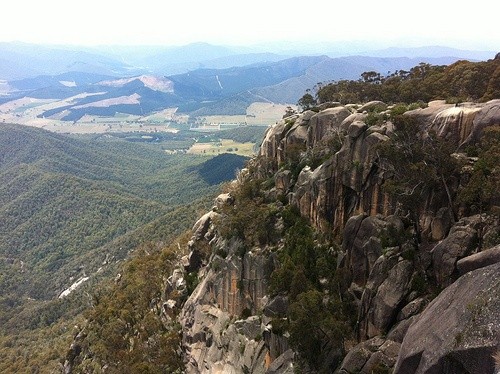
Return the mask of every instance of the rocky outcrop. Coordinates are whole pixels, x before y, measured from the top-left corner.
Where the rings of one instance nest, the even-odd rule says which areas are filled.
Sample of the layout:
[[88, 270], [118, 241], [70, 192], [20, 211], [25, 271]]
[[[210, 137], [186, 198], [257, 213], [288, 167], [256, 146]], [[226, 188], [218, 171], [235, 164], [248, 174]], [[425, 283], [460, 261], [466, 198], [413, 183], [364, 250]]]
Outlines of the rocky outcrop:
[[381, 101], [376, 100], [363, 104], [358, 110], [358, 112], [365, 112], [379, 111], [377, 112], [383, 111], [387, 109], [387, 104]]
[[302, 215], [309, 218], [313, 225], [323, 231], [336, 227], [339, 228], [344, 226], [350, 216], [364, 212], [373, 215], [379, 213], [388, 214], [390, 210], [389, 199], [381, 190], [384, 179], [384, 171], [380, 170], [377, 163], [378, 157], [376, 150], [376, 145], [388, 139], [385, 134], [389, 125], [369, 128], [363, 122], [355, 121], [350, 124], [341, 149], [331, 158], [327, 160], [319, 167], [314, 170], [306, 167], [300, 173], [294, 190], [291, 196], [291, 203], [299, 207]]
[[473, 105], [467, 106], [462, 105], [461, 107], [456, 106], [442, 110], [436, 115], [429, 128], [430, 131], [434, 131], [439, 137], [459, 146], [468, 138], [472, 131], [474, 119], [481, 110], [480, 106]]
[[399, 343], [379, 337], [375, 337], [362, 343], [351, 349], [344, 359], [337, 373], [340, 374], [352, 374], [356, 373], [365, 374], [370, 374], [379, 369], [385, 368], [386, 370], [394, 366], [400, 347]]
[[472, 255], [464, 258], [457, 261], [457, 268], [459, 275], [463, 275], [471, 271], [487, 266], [500, 262], [500, 244], [494, 247]]
[[380, 217], [374, 216], [359, 215], [350, 218], [347, 223], [344, 232], [344, 236], [343, 249], [346, 254], [346, 265], [352, 278], [352, 283], [360, 288], [364, 287], [376, 261], [381, 254], [382, 248], [378, 237], [380, 233], [385, 226], [385, 222]]
[[[482, 216], [456, 218], [444, 193], [437, 188], [421, 198], [420, 225], [424, 244], [418, 242], [416, 227], [383, 188], [392, 171], [380, 162], [378, 147], [395, 134], [394, 126], [389, 120], [370, 126], [365, 122], [371, 111], [387, 110], [385, 103], [373, 102], [363, 107], [328, 105], [318, 112], [312, 110], [283, 119], [267, 130], [258, 158], [239, 175], [274, 185], [261, 199], [279, 198], [281, 207], [288, 202], [322, 234], [337, 235], [343, 238], [336, 270], [346, 277], [340, 281], [343, 295], [353, 302], [357, 315], [356, 333], [360, 343], [350, 350], [338, 370], [342, 373], [366, 373], [396, 367], [397, 373], [434, 373], [473, 368], [473, 355], [478, 354], [491, 368], [491, 360], [487, 359], [494, 347], [493, 333], [498, 334], [498, 321], [486, 322], [498, 305], [498, 299], [483, 301], [486, 290], [498, 293], [498, 282], [494, 284], [492, 270], [498, 260], [498, 247], [481, 252], [487, 233]], [[215, 225], [222, 206], [235, 203], [230, 196], [219, 196], [215, 208], [197, 222], [189, 247], [191, 252], [185, 271], [198, 271], [199, 284], [185, 303], [180, 318], [183, 329], [183, 348], [186, 353], [188, 373], [246, 372], [257, 373], [292, 373], [296, 356], [289, 345], [286, 332], [273, 333], [273, 323], [288, 319], [288, 309], [293, 302], [287, 295], [267, 295], [270, 275], [279, 262], [278, 257], [285, 239], [277, 240], [272, 248], [219, 238]], [[500, 122], [500, 99], [483, 104], [451, 105], [441, 101], [430, 103], [429, 107], [409, 112], [424, 132], [433, 132], [452, 143], [458, 151], [477, 140], [486, 126]], [[429, 304], [432, 292], [445, 287], [445, 291]], [[458, 178], [450, 193], [456, 193], [460, 182]], [[485, 315], [474, 307], [485, 304]]]
[[486, 267], [472, 271], [459, 278], [456, 282], [449, 286], [434, 299], [420, 316], [410, 327], [402, 343], [394, 373], [399, 374], [414, 373], [439, 374], [466, 373], [473, 374], [494, 373], [493, 353], [498, 349], [500, 330], [500, 262]]
[[317, 143], [326, 139], [339, 133], [341, 129], [340, 127], [345, 118], [351, 115], [350, 111], [344, 107], [337, 107], [333, 108], [329, 108], [314, 115], [310, 118], [307, 128], [307, 142], [306, 144], [308, 148], [314, 147]]
[[393, 255], [381, 256], [375, 263], [368, 282], [363, 292], [360, 310], [360, 338], [363, 340], [382, 334], [386, 334], [391, 326], [395, 323], [398, 313], [402, 307], [404, 299], [408, 295], [410, 282], [414, 269], [411, 262], [402, 258], [398, 253]]
[[468, 145], [477, 142], [480, 138], [484, 129], [489, 126], [500, 124], [500, 100], [492, 100], [484, 104], [468, 103], [464, 103], [457, 105], [447, 104], [443, 101], [437, 101], [431, 102], [427, 108], [413, 110], [406, 113], [410, 116], [414, 117], [420, 124], [422, 128], [428, 131], [433, 131], [442, 138], [448, 140], [459, 149], [463, 149]]
[[[269, 354], [269, 350], [262, 341], [262, 332], [265, 328], [260, 319], [251, 318], [237, 323], [233, 321], [241, 316], [254, 314], [263, 309], [267, 301], [267, 285], [273, 266], [273, 257], [267, 253], [248, 251], [242, 257], [237, 253], [240, 248], [237, 243], [229, 244], [222, 242], [217, 246], [227, 246], [217, 252], [229, 251], [227, 258], [216, 256], [210, 260], [210, 269], [202, 278], [200, 283], [185, 303], [180, 316], [180, 320], [183, 327], [184, 346], [190, 357], [187, 373], [212, 373], [241, 372], [243, 367], [254, 368], [252, 372], [264, 372], [265, 357]], [[263, 366], [260, 370], [255, 369], [259, 365]]]
[[[269, 304], [267, 293], [268, 283], [276, 261], [275, 255], [265, 249], [257, 247], [248, 250], [242, 242], [236, 239], [224, 240], [218, 236], [215, 226], [219, 210], [235, 202], [230, 194], [222, 194], [216, 198], [214, 208], [199, 219], [193, 227], [193, 234], [188, 244], [190, 252], [185, 263], [185, 271], [196, 275], [200, 282], [185, 302], [178, 318], [183, 328], [183, 349], [186, 354], [186, 373], [239, 373], [243, 372], [264, 373], [279, 358], [282, 365], [274, 364], [273, 372], [286, 372], [289, 362], [290, 355], [279, 357], [288, 350], [288, 344], [266, 327], [270, 320], [265, 314], [281, 312], [279, 299]], [[167, 280], [165, 294], [182, 291], [187, 283], [179, 269]], [[175, 314], [167, 312], [176, 306], [174, 300], [168, 300], [164, 307], [167, 316]], [[256, 315], [265, 309], [264, 319]]]
[[290, 157], [293, 157], [301, 151], [306, 149], [308, 125], [310, 120], [316, 113], [310, 110], [298, 115], [289, 117], [277, 123], [268, 130], [261, 145], [261, 149], [260, 154], [271, 158], [277, 166], [283, 163]]
[[484, 129], [489, 126], [496, 125], [500, 125], [500, 99], [496, 99], [488, 102], [477, 112], [473, 120], [472, 127], [470, 132], [465, 140], [461, 144], [461, 149], [469, 144], [473, 144], [479, 141]]
[[251, 318], [244, 320], [234, 320], [229, 314], [214, 306], [208, 305], [199, 305], [187, 304], [180, 320], [184, 327], [183, 344], [187, 354], [186, 373], [239, 373], [247, 371], [254, 373], [265, 373], [265, 357], [267, 353], [264, 343], [258, 333], [260, 329], [260, 321]]
[[291, 116], [293, 117], [288, 117], [284, 120], [278, 122], [267, 130], [262, 141], [260, 151], [260, 155], [268, 159], [277, 160], [278, 154], [278, 150], [280, 142], [283, 137], [285, 129], [288, 123], [293, 123], [296, 119], [297, 116]]
[[[384, 182], [390, 175], [380, 168], [377, 150], [377, 145], [387, 140], [394, 131], [394, 127], [390, 121], [382, 124], [368, 127], [365, 122], [366, 114], [353, 112], [346, 107], [339, 106], [318, 112], [309, 111], [280, 121], [268, 130], [261, 147], [260, 155], [275, 160], [275, 173], [291, 156], [296, 157], [310, 149], [322, 147], [329, 149], [328, 138], [342, 139], [342, 148], [330, 157], [326, 157], [322, 165], [313, 169], [308, 165], [297, 175], [283, 174], [278, 179], [280, 192], [292, 192], [290, 199], [291, 203], [299, 207], [302, 214], [310, 219], [311, 224], [323, 231], [343, 227], [350, 216], [362, 213], [373, 215], [380, 213], [387, 215], [393, 213], [396, 207], [382, 189]], [[440, 101], [431, 102], [428, 107], [407, 112], [408, 116], [414, 117], [424, 131], [431, 131], [455, 145], [457, 150], [478, 140], [486, 126], [500, 124], [500, 100], [493, 100], [484, 104], [462, 104], [458, 106]], [[422, 228], [425, 234], [434, 240], [439, 240], [444, 238], [451, 225], [447, 204], [436, 195], [422, 199], [422, 218], [428, 218], [427, 222], [422, 222]], [[440, 218], [435, 218], [439, 209], [443, 210]], [[381, 103], [370, 103], [375, 107]]]
[[445, 287], [452, 283], [457, 277], [456, 265], [458, 260], [472, 254], [477, 249], [478, 241], [478, 231], [483, 221], [480, 215], [464, 218], [455, 224], [450, 231], [449, 235], [432, 249], [432, 261], [434, 274], [437, 284]]

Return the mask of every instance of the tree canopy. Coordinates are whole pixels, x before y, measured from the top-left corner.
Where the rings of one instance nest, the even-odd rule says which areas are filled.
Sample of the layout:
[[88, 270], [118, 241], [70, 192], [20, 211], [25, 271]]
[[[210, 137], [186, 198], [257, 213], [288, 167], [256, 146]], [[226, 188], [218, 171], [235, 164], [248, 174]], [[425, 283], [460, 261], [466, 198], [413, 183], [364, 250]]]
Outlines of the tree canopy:
[[342, 80], [326, 84], [320, 85], [314, 99], [309, 91], [299, 100], [299, 105], [305, 107], [301, 103], [312, 105], [316, 99], [318, 103], [333, 101], [345, 104], [381, 100], [388, 103], [395, 103], [400, 102], [411, 103], [421, 101], [426, 102], [437, 99], [444, 99], [450, 102], [476, 101], [483, 102], [500, 97], [500, 59], [496, 58], [491, 60], [479, 62], [471, 62], [462, 60], [448, 66], [434, 65], [426, 63], [421, 63], [408, 71], [398, 70], [385, 76], [377, 72], [371, 71], [362, 73], [359, 80]]

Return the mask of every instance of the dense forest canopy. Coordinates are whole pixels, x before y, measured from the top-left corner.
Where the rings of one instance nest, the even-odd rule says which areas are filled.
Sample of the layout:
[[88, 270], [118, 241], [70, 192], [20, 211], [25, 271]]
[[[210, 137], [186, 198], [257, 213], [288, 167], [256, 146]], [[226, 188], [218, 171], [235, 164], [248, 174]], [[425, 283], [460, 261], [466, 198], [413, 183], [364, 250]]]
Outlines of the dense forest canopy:
[[[0, 372], [21, 372], [28, 367], [54, 368], [63, 351], [68, 347], [72, 332], [67, 326], [73, 326], [93, 301], [89, 297], [103, 279], [112, 278], [121, 266], [121, 261], [145, 243], [168, 242], [190, 227], [200, 212], [209, 206], [220, 182], [234, 178], [235, 169], [243, 167], [245, 157], [221, 154], [214, 162], [211, 157], [185, 154], [166, 154], [160, 145], [132, 142], [114, 137], [88, 137], [68, 136], [26, 126], [3, 124], [0, 128]], [[78, 289], [63, 298], [59, 297], [64, 290], [81, 280], [86, 280]], [[232, 162], [233, 168], [224, 171], [220, 165], [224, 160]], [[33, 354], [35, 344], [40, 351]], [[209, 182], [204, 179], [208, 174], [211, 178]]]

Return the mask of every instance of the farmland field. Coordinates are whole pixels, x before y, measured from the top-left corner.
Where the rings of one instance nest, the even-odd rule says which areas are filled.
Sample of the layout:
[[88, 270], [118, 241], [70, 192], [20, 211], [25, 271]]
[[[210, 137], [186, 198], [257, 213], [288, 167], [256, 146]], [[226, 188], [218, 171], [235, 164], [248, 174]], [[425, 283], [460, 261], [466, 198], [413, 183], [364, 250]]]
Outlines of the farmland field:
[[221, 139], [219, 142], [215, 141], [206, 143], [196, 142], [188, 151], [188, 153], [193, 154], [204, 154], [208, 156], [212, 156], [215, 154], [228, 153], [232, 153], [244, 156], [251, 156], [255, 153], [254, 150], [255, 143], [242, 143], [227, 139]]

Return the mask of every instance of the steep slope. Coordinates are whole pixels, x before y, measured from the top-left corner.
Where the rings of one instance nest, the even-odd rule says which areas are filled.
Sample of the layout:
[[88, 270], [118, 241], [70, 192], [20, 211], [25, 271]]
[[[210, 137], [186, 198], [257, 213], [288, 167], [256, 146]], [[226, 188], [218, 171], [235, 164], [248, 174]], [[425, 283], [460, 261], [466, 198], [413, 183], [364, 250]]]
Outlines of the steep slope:
[[[484, 331], [482, 337], [475, 336], [473, 328], [458, 322], [468, 318], [465, 298], [460, 297], [453, 310], [462, 313], [450, 328], [455, 337], [449, 338], [446, 325], [431, 349], [416, 342], [429, 341], [421, 327], [427, 323], [440, 324], [439, 313], [424, 312], [434, 294], [458, 278], [457, 260], [473, 262], [479, 267], [498, 262], [498, 235], [500, 228], [495, 214], [464, 216], [469, 213], [463, 206], [457, 222], [452, 218], [459, 200], [450, 207], [443, 186], [434, 182], [430, 176], [435, 172], [446, 181], [454, 200], [467, 184], [449, 186], [460, 176], [460, 167], [447, 175], [444, 170], [455, 162], [438, 138], [432, 139], [433, 155], [427, 151], [417, 156], [417, 150], [428, 146], [423, 141], [410, 150], [412, 161], [396, 168], [411, 168], [415, 181], [405, 175], [398, 190], [390, 190], [399, 180], [399, 170], [390, 168], [401, 156], [387, 156], [385, 144], [391, 149], [410, 146], [393, 139], [416, 139], [419, 127], [430, 129], [442, 120], [449, 105], [434, 103], [432, 117], [426, 117], [423, 109], [407, 113], [404, 118], [415, 118], [412, 135], [404, 134], [403, 118], [368, 126], [363, 106], [356, 112], [340, 106], [316, 112], [309, 111], [271, 126], [262, 145], [261, 157], [252, 161], [226, 196], [221, 195], [218, 209], [202, 217], [194, 227], [187, 274], [198, 274], [201, 282], [185, 303], [180, 315], [188, 373], [207, 373], [212, 371], [284, 372], [294, 365], [306, 372], [369, 372], [394, 368], [402, 341], [405, 347], [405, 355], [398, 364], [402, 373], [419, 367], [419, 372], [431, 373], [434, 368], [467, 368], [467, 374], [492, 371], [495, 337], [500, 328], [494, 313], [499, 297], [479, 297], [470, 302], [485, 305], [478, 324]], [[495, 126], [494, 135], [498, 142], [498, 122], [500, 107], [497, 100], [476, 107], [473, 120], [479, 127], [485, 113], [492, 115], [484, 126]], [[498, 280], [478, 274], [474, 294], [498, 294]], [[448, 117], [448, 125], [458, 131], [467, 120], [465, 106], [461, 116]], [[462, 292], [446, 289], [441, 300], [430, 304], [428, 308], [445, 308], [450, 298], [444, 294]], [[450, 136], [452, 150], [470, 135], [462, 132], [459, 140]], [[481, 155], [480, 160], [494, 150], [496, 163], [499, 157], [498, 144]], [[484, 261], [468, 259], [475, 251], [485, 255]], [[418, 200], [405, 200], [401, 188], [409, 195], [416, 193]], [[474, 365], [474, 354], [484, 358], [483, 365]], [[499, 201], [498, 193], [492, 193], [489, 207]], [[413, 322], [416, 326], [408, 330], [415, 338], [403, 336]], [[442, 151], [446, 160], [433, 158]], [[498, 178], [491, 176], [493, 182], [498, 188]], [[356, 340], [359, 344], [348, 352]], [[437, 329], [428, 329], [432, 336]]]
[[[478, 286], [473, 295], [496, 294], [488, 299], [481, 295], [468, 302], [461, 296], [452, 308], [457, 318], [446, 328], [433, 310], [442, 310], [461, 289], [450, 284], [467, 271], [498, 262], [498, 220], [496, 206], [500, 200], [498, 175], [500, 106], [498, 99], [481, 104], [466, 103], [459, 106], [435, 101], [425, 108], [415, 110], [373, 102], [358, 106], [328, 103], [277, 123], [269, 129], [262, 144], [260, 157], [252, 161], [226, 196], [222, 196], [219, 209], [204, 216], [194, 227], [188, 273], [199, 271], [200, 283], [181, 310], [188, 373], [202, 373], [214, 368], [223, 371], [284, 372], [294, 365], [306, 372], [339, 372], [343, 373], [387, 371], [396, 366], [402, 372], [492, 372], [496, 334], [500, 329], [494, 310], [498, 302], [498, 280], [488, 278], [487, 271], [477, 273], [475, 282], [463, 279], [464, 287]], [[478, 151], [479, 160], [454, 153], [466, 147]], [[479, 66], [493, 78], [497, 59]], [[484, 314], [467, 310], [470, 303], [482, 305]], [[428, 323], [442, 328], [439, 336], [434, 337], [435, 329], [421, 330]], [[475, 313], [477, 327], [462, 324]], [[214, 323], [214, 319], [231, 321], [232, 315], [241, 318], [233, 323]], [[442, 295], [425, 309], [437, 292], [447, 287]], [[487, 85], [474, 94], [482, 98]], [[206, 245], [212, 246], [212, 256], [207, 255]], [[432, 341], [432, 347], [415, 342]], [[474, 333], [478, 327], [483, 331], [481, 337]], [[477, 364], [474, 357], [482, 357], [482, 365]]]
[[[125, 257], [141, 240], [131, 238], [132, 233], [143, 240], [149, 240], [136, 231], [163, 222], [175, 212], [183, 216], [178, 218], [179, 223], [195, 212], [197, 202], [193, 203], [192, 210], [177, 211], [180, 205], [198, 200], [213, 192], [214, 188], [200, 177], [196, 169], [207, 160], [199, 157], [166, 155], [161, 150], [139, 144], [114, 141], [85, 141], [54, 134], [39, 129], [2, 124], [0, 131], [0, 247], [2, 274], [0, 281], [3, 301], [13, 297], [24, 302], [27, 298], [50, 301], [80, 278], [90, 276], [112, 257], [114, 262]], [[183, 224], [175, 224], [163, 233], [168, 236], [183, 230]], [[12, 310], [4, 310], [2, 316], [4, 327], [7, 323], [3, 318], [10, 318]]]

